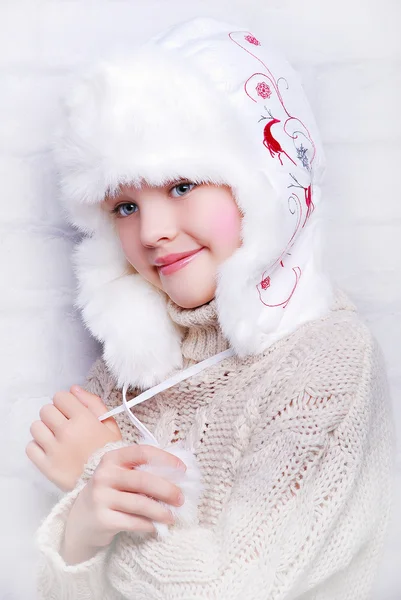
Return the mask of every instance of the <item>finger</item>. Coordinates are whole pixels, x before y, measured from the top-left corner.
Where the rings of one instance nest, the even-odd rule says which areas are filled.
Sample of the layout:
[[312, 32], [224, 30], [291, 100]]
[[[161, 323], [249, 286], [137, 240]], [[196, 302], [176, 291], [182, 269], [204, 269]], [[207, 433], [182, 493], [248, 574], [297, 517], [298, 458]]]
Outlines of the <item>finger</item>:
[[168, 480], [148, 472], [137, 469], [130, 470], [124, 469], [115, 469], [109, 475], [109, 485], [117, 490], [139, 494], [144, 494], [149, 497], [166, 503], [175, 506], [180, 506], [183, 504], [182, 495], [180, 488]]
[[71, 393], [85, 406], [91, 410], [96, 416], [100, 416], [106, 413], [109, 409], [103, 402], [100, 397], [76, 385], [71, 387]]
[[79, 414], [82, 413], [83, 408], [82, 404], [73, 394], [69, 392], [65, 392], [61, 391], [56, 393], [53, 398], [53, 404], [66, 418], [70, 419]]
[[148, 519], [144, 517], [129, 514], [116, 510], [112, 510], [109, 520], [109, 525], [113, 531], [120, 532], [124, 531], [144, 533], [155, 533], [156, 530], [152, 522]]
[[[109, 409], [103, 402], [100, 397], [94, 394], [83, 389], [76, 385], [71, 387], [71, 393], [86, 407], [97, 417], [101, 416], [106, 413]], [[120, 430], [116, 421], [113, 417], [110, 417], [101, 422], [106, 426], [113, 431]]]
[[176, 456], [166, 451], [156, 447], [144, 444], [132, 444], [132, 445], [110, 451], [104, 456], [105, 460], [109, 460], [122, 466], [133, 467], [147, 464], [151, 464], [155, 466], [162, 466], [177, 469], [186, 470], [186, 465]]
[[168, 524], [174, 524], [174, 518], [170, 510], [158, 502], [153, 499], [143, 495], [112, 489], [110, 491], [110, 508], [118, 511], [145, 517], [153, 521]]
[[55, 441], [55, 437], [52, 431], [41, 421], [34, 421], [31, 425], [30, 432], [35, 442], [46, 452], [51, 446]]
[[45, 473], [47, 462], [47, 458], [45, 453], [41, 447], [32, 439], [27, 445], [25, 449], [25, 452], [28, 457], [44, 475]]
[[52, 404], [47, 404], [42, 406], [39, 412], [39, 415], [44, 424], [55, 434], [57, 434], [57, 432], [61, 427], [65, 426], [67, 419], [64, 414], [63, 414]]

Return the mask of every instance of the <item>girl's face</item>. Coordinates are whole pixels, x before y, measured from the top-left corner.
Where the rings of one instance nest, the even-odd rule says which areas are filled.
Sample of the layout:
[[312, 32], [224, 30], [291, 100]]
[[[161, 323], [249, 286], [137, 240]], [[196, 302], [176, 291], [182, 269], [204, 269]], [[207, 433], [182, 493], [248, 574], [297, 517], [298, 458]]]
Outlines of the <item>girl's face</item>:
[[141, 187], [121, 186], [117, 197], [106, 199], [102, 207], [111, 212], [127, 260], [145, 279], [165, 292], [175, 303], [184, 308], [193, 308], [208, 302], [215, 297], [217, 268], [241, 245], [241, 214], [228, 186], [205, 184], [195, 184], [185, 179], [157, 187], [145, 185]]

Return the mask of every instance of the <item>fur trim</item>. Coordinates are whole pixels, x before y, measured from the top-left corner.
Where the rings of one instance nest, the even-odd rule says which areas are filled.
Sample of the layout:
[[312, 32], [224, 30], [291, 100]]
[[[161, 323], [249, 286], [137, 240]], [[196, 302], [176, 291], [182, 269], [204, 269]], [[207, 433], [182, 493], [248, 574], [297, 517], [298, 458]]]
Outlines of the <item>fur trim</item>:
[[96, 338], [103, 342], [103, 356], [108, 367], [120, 387], [125, 383], [145, 389], [157, 383], [182, 366], [182, 357], [180, 348], [181, 334], [178, 329], [167, 315], [165, 295], [137, 274], [127, 272], [127, 262], [118, 243], [117, 236], [105, 228], [101, 232], [81, 242], [75, 254], [76, 271], [79, 283], [79, 294], [77, 300], [77, 306], [82, 309], [84, 321]]
[[[158, 383], [180, 364], [179, 333], [167, 316], [164, 296], [137, 275], [125, 275], [127, 263], [116, 246], [108, 215], [98, 207], [106, 194], [113, 195], [122, 183], [161, 185], [175, 178], [229, 185], [243, 214], [242, 245], [220, 268], [216, 297], [221, 329], [239, 355], [258, 353], [306, 321], [326, 315], [332, 301], [331, 287], [321, 268], [318, 216], [325, 160], [316, 125], [298, 77], [286, 60], [249, 32], [211, 19], [192, 19], [152, 39], [133, 56], [103, 61], [80, 78], [67, 101], [64, 124], [55, 147], [62, 198], [71, 222], [92, 237], [83, 242], [75, 260], [81, 289], [78, 304], [92, 333], [104, 343], [104, 357], [121, 387], [125, 381], [143, 388]], [[123, 318], [127, 306], [134, 308]]]
[[[255, 163], [255, 146], [244, 132], [236, 114], [219, 91], [209, 84], [202, 73], [193, 69], [177, 51], [166, 52], [162, 48], [150, 47], [131, 58], [124, 57], [115, 62], [103, 62], [77, 80], [65, 105], [65, 120], [57, 135], [58, 139], [54, 146], [55, 160], [59, 170], [61, 197], [71, 223], [88, 233], [94, 232], [105, 223], [106, 215], [98, 208], [107, 192], [111, 197], [122, 183], [140, 184], [144, 179], [151, 185], [162, 185], [174, 178], [185, 176], [194, 181], [237, 185], [249, 181], [249, 171]], [[179, 115], [179, 123], [171, 115]]]

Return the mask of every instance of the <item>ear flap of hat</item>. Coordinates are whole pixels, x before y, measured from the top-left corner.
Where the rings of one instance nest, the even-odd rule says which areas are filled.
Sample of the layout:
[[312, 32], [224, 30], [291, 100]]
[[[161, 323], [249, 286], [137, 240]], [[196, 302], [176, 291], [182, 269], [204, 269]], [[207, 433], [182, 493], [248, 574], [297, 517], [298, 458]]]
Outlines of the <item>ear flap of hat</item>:
[[83, 239], [75, 251], [74, 262], [79, 285], [79, 292], [76, 304], [82, 311], [84, 322], [91, 332], [103, 345], [103, 357], [110, 371], [114, 376], [120, 388], [126, 383], [132, 386], [144, 389], [156, 384], [164, 379], [174, 370], [182, 367], [182, 357], [180, 348], [181, 332], [169, 317], [166, 308], [166, 296], [131, 269], [118, 243], [117, 236], [112, 232], [105, 229], [90, 237]]
[[[256, 354], [263, 351], [278, 340], [289, 334], [302, 324], [325, 316], [332, 302], [333, 290], [330, 281], [322, 267], [321, 259], [319, 222], [309, 223], [307, 231], [299, 238], [293, 248], [293, 253], [286, 253], [275, 267], [268, 271], [269, 275], [264, 280], [261, 256], [275, 256], [267, 251], [268, 241], [255, 229], [252, 244], [245, 244], [220, 266], [218, 287], [216, 297], [220, 325], [225, 335], [238, 355]], [[270, 247], [274, 249], [275, 239]]]

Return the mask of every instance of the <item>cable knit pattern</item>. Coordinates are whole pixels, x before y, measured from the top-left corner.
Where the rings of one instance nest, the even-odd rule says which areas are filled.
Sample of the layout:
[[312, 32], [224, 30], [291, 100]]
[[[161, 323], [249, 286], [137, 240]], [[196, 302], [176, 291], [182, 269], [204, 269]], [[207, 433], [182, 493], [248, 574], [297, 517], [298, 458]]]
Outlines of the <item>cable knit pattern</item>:
[[[165, 540], [150, 536], [140, 539], [126, 531], [116, 536], [112, 545], [81, 565], [67, 566], [58, 553], [70, 506], [108, 447], [102, 448], [91, 457], [77, 486], [54, 507], [39, 529], [37, 538], [42, 557], [38, 580], [39, 598], [47, 600], [199, 600], [244, 600], [368, 600], [390, 513], [393, 433], [386, 378], [381, 354], [373, 337], [345, 296], [339, 293], [329, 317], [305, 324], [260, 355], [245, 358], [231, 357], [131, 410], [163, 443], [180, 440], [195, 453], [202, 475], [204, 489], [198, 509], [199, 525], [188, 527], [174, 525]], [[170, 316], [183, 330], [182, 352], [187, 365], [228, 348], [218, 325], [214, 302], [191, 311], [177, 308], [171, 301], [168, 306]], [[101, 359], [97, 361], [88, 376], [88, 389], [100, 395], [110, 408], [122, 404], [121, 394]], [[124, 413], [117, 416], [125, 444], [136, 442], [137, 433]]]

